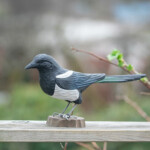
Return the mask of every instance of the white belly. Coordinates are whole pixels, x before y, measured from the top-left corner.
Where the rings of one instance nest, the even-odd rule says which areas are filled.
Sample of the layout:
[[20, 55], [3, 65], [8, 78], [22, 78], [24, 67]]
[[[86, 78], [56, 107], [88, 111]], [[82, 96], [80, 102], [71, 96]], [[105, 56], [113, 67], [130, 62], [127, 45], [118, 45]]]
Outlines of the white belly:
[[63, 100], [74, 101], [78, 99], [79, 97], [79, 91], [77, 90], [67, 90], [60, 88], [56, 83], [55, 88], [55, 90], [53, 95], [52, 96], [52, 97]]

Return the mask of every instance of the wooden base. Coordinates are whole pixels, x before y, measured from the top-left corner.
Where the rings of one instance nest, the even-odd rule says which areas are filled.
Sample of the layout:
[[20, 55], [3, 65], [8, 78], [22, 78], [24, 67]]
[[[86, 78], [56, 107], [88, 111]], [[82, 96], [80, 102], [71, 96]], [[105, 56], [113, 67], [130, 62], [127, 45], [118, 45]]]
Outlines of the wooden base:
[[84, 128], [85, 126], [85, 119], [81, 117], [73, 116], [72, 116], [67, 120], [63, 118], [62, 118], [57, 115], [58, 116], [48, 116], [47, 123], [46, 121], [47, 126], [54, 127], [65, 127], [80, 128]]

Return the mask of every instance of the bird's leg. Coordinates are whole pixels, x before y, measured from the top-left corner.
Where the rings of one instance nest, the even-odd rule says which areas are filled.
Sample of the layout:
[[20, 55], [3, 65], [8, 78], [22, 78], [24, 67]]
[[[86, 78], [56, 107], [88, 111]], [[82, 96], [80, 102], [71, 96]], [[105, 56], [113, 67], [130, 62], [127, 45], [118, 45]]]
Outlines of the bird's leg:
[[69, 101], [67, 105], [65, 108], [62, 113], [63, 115], [69, 106], [70, 104], [70, 103]]
[[77, 104], [75, 104], [68, 114], [71, 115], [74, 109], [76, 108]]
[[67, 105], [61, 114], [59, 114], [60, 117], [64, 117], [63, 116], [65, 112], [69, 106], [70, 104], [70, 103], [69, 101]]
[[63, 118], [67, 119], [67, 121], [70, 117], [74, 109], [76, 108], [77, 104], [75, 104], [68, 114], [64, 115], [63, 114]]

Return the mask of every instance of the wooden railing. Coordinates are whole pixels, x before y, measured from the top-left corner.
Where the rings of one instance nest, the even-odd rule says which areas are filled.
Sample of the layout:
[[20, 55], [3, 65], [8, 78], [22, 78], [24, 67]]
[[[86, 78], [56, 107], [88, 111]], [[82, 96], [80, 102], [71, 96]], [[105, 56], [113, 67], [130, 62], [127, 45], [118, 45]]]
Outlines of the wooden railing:
[[112, 141], [116, 142], [121, 141], [150, 141], [150, 123], [148, 122], [104, 122], [92, 121], [94, 122], [87, 121], [86, 123], [86, 127], [84, 128], [58, 128], [50, 127], [46, 126], [46, 122], [44, 121], [0, 121], [0, 142], [67, 142], [73, 142], [80, 141], [84, 142], [95, 141]]
[[50, 127], [46, 126], [46, 122], [44, 121], [0, 121], [0, 142], [75, 142], [80, 141], [84, 142], [95, 141], [115, 141], [113, 142], [123, 141], [121, 142], [130, 141], [134, 142], [141, 141], [150, 141], [150, 122], [110, 122], [86, 121], [86, 127], [84, 128], [58, 128]]

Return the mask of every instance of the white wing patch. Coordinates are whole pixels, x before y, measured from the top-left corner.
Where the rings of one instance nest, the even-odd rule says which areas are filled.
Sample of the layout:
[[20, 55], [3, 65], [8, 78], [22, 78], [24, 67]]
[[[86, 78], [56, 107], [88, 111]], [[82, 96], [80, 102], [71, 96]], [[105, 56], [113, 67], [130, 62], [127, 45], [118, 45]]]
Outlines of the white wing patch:
[[73, 73], [73, 71], [69, 70], [71, 71], [68, 71], [62, 74], [56, 76], [56, 78], [66, 78], [72, 75]]
[[53, 95], [52, 96], [52, 97], [63, 100], [74, 101], [78, 99], [79, 97], [79, 91], [77, 90], [67, 90], [60, 88], [56, 83], [55, 88], [55, 90]]

